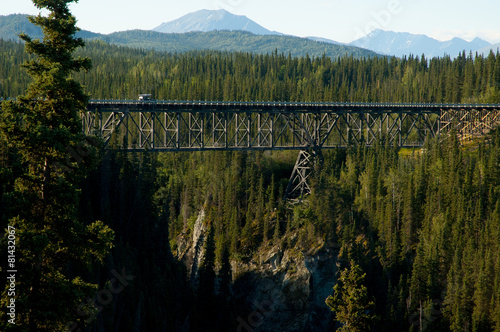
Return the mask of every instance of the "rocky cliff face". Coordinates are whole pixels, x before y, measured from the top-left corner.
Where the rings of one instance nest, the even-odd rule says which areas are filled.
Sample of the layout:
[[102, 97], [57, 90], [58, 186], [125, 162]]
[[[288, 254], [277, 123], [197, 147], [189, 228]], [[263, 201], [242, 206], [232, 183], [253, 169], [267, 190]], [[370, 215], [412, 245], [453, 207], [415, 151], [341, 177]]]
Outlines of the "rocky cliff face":
[[323, 248], [313, 254], [304, 253], [295, 249], [281, 250], [278, 245], [268, 249], [260, 255], [261, 261], [248, 264], [239, 264], [235, 267], [236, 277], [233, 287], [233, 295], [238, 303], [243, 303], [253, 310], [242, 313], [237, 319], [239, 331], [328, 331], [333, 319], [330, 311], [325, 304], [325, 299], [331, 294], [335, 278], [337, 251], [333, 248]]
[[[325, 302], [326, 298], [331, 294], [336, 276], [338, 251], [334, 244], [318, 243], [317, 247], [306, 252], [297, 249], [292, 245], [285, 249], [287, 242], [294, 244], [297, 234], [291, 234], [291, 240], [272, 246], [263, 247], [248, 263], [232, 261], [233, 276], [232, 297], [236, 314], [232, 319], [236, 319], [237, 331], [326, 331], [332, 329], [333, 317]], [[195, 224], [191, 239], [180, 238], [177, 253], [177, 257], [184, 262], [191, 273], [190, 277], [192, 284], [196, 284], [198, 268], [202, 260], [203, 242], [206, 237], [207, 228], [204, 222], [204, 214], [202, 210]]]
[[207, 230], [207, 226], [205, 223], [205, 212], [203, 208], [199, 214], [193, 228], [192, 236], [189, 238], [186, 233], [180, 234], [177, 240], [178, 246], [176, 255], [178, 259], [184, 263], [189, 273], [189, 279], [193, 287], [196, 288], [199, 281], [199, 270], [204, 254], [204, 246]]

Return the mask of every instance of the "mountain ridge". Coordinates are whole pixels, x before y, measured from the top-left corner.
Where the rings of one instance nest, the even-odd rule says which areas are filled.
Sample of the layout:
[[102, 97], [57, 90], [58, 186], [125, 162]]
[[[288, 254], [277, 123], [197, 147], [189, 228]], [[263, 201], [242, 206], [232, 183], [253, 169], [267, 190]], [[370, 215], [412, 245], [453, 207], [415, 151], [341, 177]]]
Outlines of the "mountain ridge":
[[368, 50], [350, 46], [329, 44], [324, 42], [318, 42], [299, 37], [282, 35], [256, 35], [247, 31], [231, 31], [227, 30], [203, 32], [196, 31], [184, 33], [164, 33], [148, 30], [130, 30], [122, 32], [118, 32], [107, 35], [102, 39], [109, 43], [118, 45], [151, 49], [173, 52], [183, 52], [195, 50], [207, 50], [244, 52], [260, 54], [270, 54], [276, 52], [290, 55], [296, 57], [306, 56], [317, 57], [326, 56], [334, 58], [347, 55], [357, 58], [380, 56], [376, 53]]
[[[232, 14], [225, 10], [201, 10], [183, 16], [178, 19], [164, 23], [151, 30], [132, 30], [103, 34], [82, 30], [77, 33], [78, 37], [90, 40], [98, 39], [110, 43], [125, 46], [176, 52], [207, 49], [212, 50], [260, 53], [270, 53], [276, 50], [296, 56], [320, 56], [324, 54], [331, 57], [350, 55], [357, 57], [368, 57], [382, 55], [399, 57], [424, 54], [427, 58], [440, 57], [447, 55], [454, 57], [464, 51], [469, 52], [488, 53], [491, 49], [495, 51], [497, 47], [477, 37], [469, 42], [457, 37], [442, 42], [422, 34], [376, 30], [365, 36], [350, 43], [342, 43], [322, 37], [299, 37], [286, 35], [266, 29], [244, 16]], [[18, 40], [18, 34], [22, 31], [35, 38], [43, 37], [41, 29], [31, 24], [23, 13], [4, 16], [0, 16], [0, 38]]]
[[495, 43], [497, 44], [492, 44], [478, 50], [478, 53], [481, 54], [486, 55], [490, 53], [491, 52], [495, 53], [500, 52], [500, 43]]
[[378, 29], [373, 31], [369, 34], [350, 43], [348, 45], [360, 47], [371, 50], [375, 52], [399, 57], [406, 56], [411, 54], [416, 55], [424, 54], [427, 58], [437, 57], [441, 57], [446, 55], [455, 56], [464, 51], [468, 52], [472, 51], [474, 52], [491, 44], [477, 37], [469, 42], [456, 36], [448, 41], [440, 41], [423, 34], [413, 34], [406, 32], [395, 32]]
[[[276, 52], [287, 54], [298, 57], [308, 55], [314, 57], [320, 57], [324, 55], [334, 58], [347, 55], [357, 57], [374, 57], [379, 55], [375, 52], [345, 45], [337, 45], [314, 41], [304, 38], [292, 36], [271, 34], [265, 35], [259, 35], [246, 31], [232, 31], [226, 30], [203, 32], [171, 33], [164, 33], [151, 30], [132, 30], [116, 32], [109, 34], [102, 34], [81, 30], [76, 36], [89, 40], [101, 40], [107, 43], [123, 46], [172, 52], [183, 52], [199, 50], [205, 50], [245, 52], [259, 54], [269, 54]], [[0, 38], [19, 41], [18, 33], [24, 31], [34, 38], [42, 38], [43, 34], [40, 28], [33, 25], [26, 19], [27, 15], [17, 14], [6, 16], [0, 16]]]
[[[381, 54], [400, 57], [407, 56], [411, 54], [418, 55], [424, 54], [428, 57], [441, 57], [446, 55], [455, 56], [464, 51], [476, 51], [491, 44], [477, 37], [469, 42], [457, 37], [455, 37], [447, 41], [440, 41], [422, 34], [413, 34], [406, 32], [400, 32], [386, 31], [378, 29], [361, 38], [350, 43], [340, 43], [330, 39], [314, 36], [305, 38], [316, 41], [336, 45], [342, 45], [360, 47]], [[188, 14], [169, 22], [164, 23], [152, 30], [164, 32], [180, 32], [226, 30], [244, 30], [252, 32], [258, 35], [271, 34], [279, 34], [266, 29], [244, 16], [235, 15], [224, 10], [209, 10], [205, 9]], [[250, 23], [259, 28], [248, 28]]]
[[[33, 38], [43, 38], [43, 33], [41, 28], [30, 23], [27, 18], [30, 15], [24, 14], [13, 14], [9, 15], [0, 15], [0, 38], [8, 40], [13, 40], [18, 41], [21, 39], [17, 36], [22, 32], [23, 32]], [[86, 39], [95, 38], [103, 34], [96, 33], [89, 31], [85, 30], [81, 30], [76, 33], [76, 36], [82, 38]]]

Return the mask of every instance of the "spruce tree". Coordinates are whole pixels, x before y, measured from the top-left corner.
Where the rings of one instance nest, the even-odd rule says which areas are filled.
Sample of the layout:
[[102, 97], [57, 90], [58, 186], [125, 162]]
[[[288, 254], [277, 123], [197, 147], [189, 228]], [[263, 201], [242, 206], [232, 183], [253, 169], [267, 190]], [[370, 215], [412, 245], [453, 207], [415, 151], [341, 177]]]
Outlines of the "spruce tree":
[[326, 299], [326, 303], [336, 315], [336, 320], [343, 324], [340, 331], [347, 332], [354, 332], [369, 331], [371, 324], [375, 321], [375, 316], [369, 312], [374, 306], [373, 302], [369, 300], [367, 289], [363, 284], [365, 276], [360, 266], [351, 261], [350, 268], [342, 271], [338, 280], [334, 287], [334, 294]]
[[[24, 95], [3, 103], [3, 113], [0, 120], [0, 132], [9, 150], [14, 154], [21, 165], [20, 171], [13, 175], [15, 179], [12, 191], [6, 195], [10, 207], [3, 219], [16, 230], [16, 325], [8, 324], [4, 310], [0, 315], [0, 331], [64, 331], [73, 320], [82, 319], [76, 314], [81, 303], [94, 292], [97, 286], [84, 281], [76, 271], [91, 265], [95, 259], [102, 261], [112, 245], [113, 232], [100, 221], [87, 225], [78, 217], [79, 197], [79, 184], [98, 160], [97, 140], [87, 139], [82, 133], [78, 112], [85, 109], [88, 99], [79, 83], [72, 79], [72, 73], [91, 68], [91, 61], [86, 58], [73, 58], [72, 52], [84, 45], [82, 39], [74, 37], [77, 30], [75, 17], [69, 11], [68, 4], [76, 0], [32, 0], [37, 8], [48, 12], [47, 16], [38, 15], [29, 18], [30, 22], [41, 27], [44, 34], [43, 40], [33, 39], [24, 34], [20, 35], [26, 50], [34, 56], [23, 65], [33, 80]], [[2, 307], [9, 300], [6, 287], [1, 295]]]

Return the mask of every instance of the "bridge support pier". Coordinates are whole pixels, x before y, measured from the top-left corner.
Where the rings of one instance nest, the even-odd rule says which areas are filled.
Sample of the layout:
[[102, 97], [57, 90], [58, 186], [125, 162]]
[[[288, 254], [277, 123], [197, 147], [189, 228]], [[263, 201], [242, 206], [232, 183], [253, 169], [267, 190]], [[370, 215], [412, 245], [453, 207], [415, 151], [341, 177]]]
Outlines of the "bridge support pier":
[[317, 149], [310, 150], [301, 150], [298, 156], [293, 170], [283, 199], [293, 202], [301, 202], [305, 196], [311, 193], [311, 189], [308, 182], [308, 179], [313, 172], [316, 164], [322, 162], [321, 150]]

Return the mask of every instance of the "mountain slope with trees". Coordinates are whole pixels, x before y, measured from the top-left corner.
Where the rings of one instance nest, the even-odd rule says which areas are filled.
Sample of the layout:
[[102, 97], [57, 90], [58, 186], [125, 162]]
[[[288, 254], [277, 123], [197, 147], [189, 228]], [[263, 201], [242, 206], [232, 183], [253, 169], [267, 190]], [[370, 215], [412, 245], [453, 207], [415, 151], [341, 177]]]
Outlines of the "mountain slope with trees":
[[266, 35], [257, 35], [244, 31], [229, 31], [225, 30], [219, 31], [178, 33], [163, 33], [152, 31], [133, 30], [113, 33], [100, 38], [112, 44], [139, 48], [152, 49], [171, 52], [183, 52], [197, 50], [209, 50], [239, 52], [250, 52], [256, 54], [269, 54], [276, 51], [294, 56], [312, 56], [319, 57], [323, 55], [334, 58], [351, 55], [357, 58], [362, 57], [373, 57], [378, 55], [374, 52], [356, 47], [318, 42], [305, 38], [290, 36]]
[[[347, 55], [357, 57], [372, 57], [379, 56], [374, 52], [353, 46], [335, 45], [292, 36], [266, 35], [259, 35], [244, 31], [230, 31], [226, 30], [218, 31], [179, 33], [165, 33], [149, 30], [133, 30], [117, 32], [106, 35], [83, 30], [78, 32], [76, 36], [89, 40], [102, 40], [110, 44], [146, 49], [154, 49], [158, 51], [181, 52], [200, 50], [207, 50], [241, 52], [249, 52], [257, 54], [269, 54], [275, 51], [286, 54], [290, 53], [294, 56], [313, 56], [318, 57], [324, 55], [335, 58]], [[27, 32], [36, 39], [42, 36], [42, 31], [28, 22], [26, 15], [0, 16], [0, 39], [19, 41], [17, 34], [23, 31]]]

